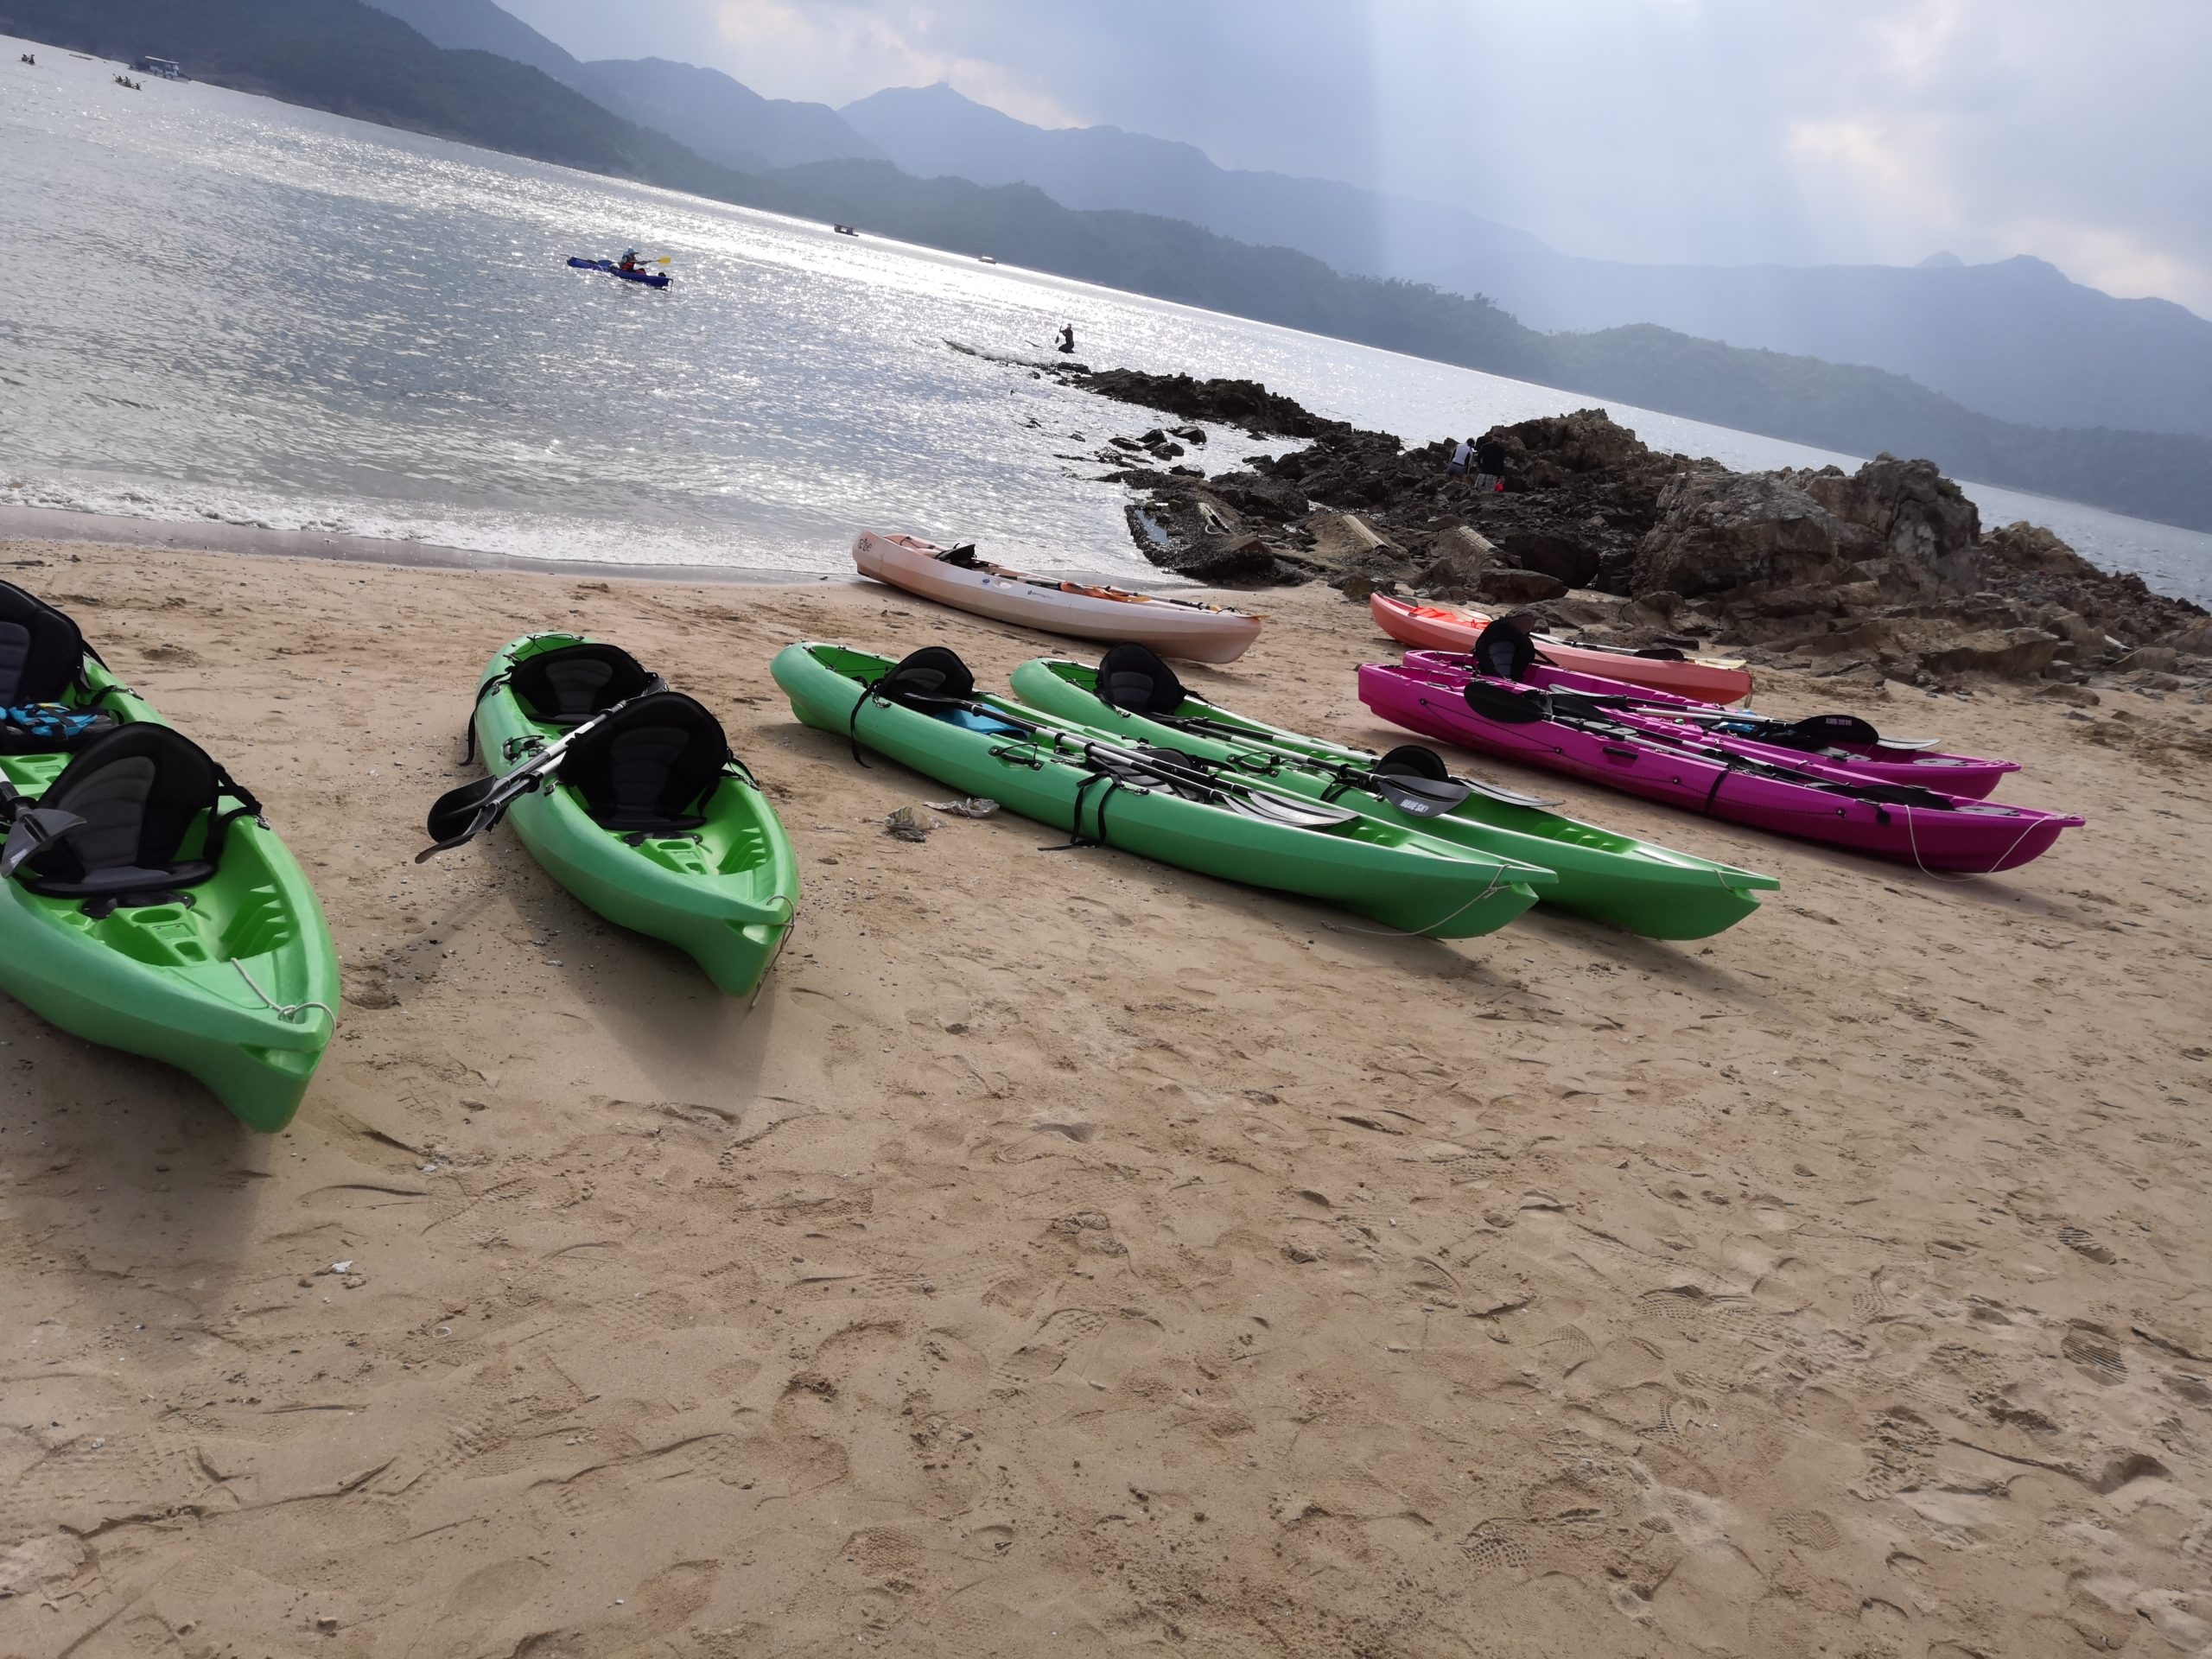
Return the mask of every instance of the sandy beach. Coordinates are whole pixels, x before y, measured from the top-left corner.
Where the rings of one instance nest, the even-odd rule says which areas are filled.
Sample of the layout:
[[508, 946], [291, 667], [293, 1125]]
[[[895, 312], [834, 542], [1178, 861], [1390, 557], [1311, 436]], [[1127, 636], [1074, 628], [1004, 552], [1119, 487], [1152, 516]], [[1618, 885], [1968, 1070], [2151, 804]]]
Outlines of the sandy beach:
[[[2003, 798], [2089, 815], [2046, 859], [1998, 879], [1943, 880], [1516, 772], [1577, 815], [1781, 876], [1761, 912], [1713, 941], [1659, 945], [1538, 910], [1492, 938], [1446, 945], [1106, 851], [1039, 853], [1065, 836], [1004, 815], [898, 841], [881, 820], [944, 790], [794, 722], [766, 664], [791, 639], [959, 650], [987, 684], [1062, 645], [850, 583], [703, 585], [3, 540], [0, 573], [69, 609], [113, 666], [255, 791], [321, 890], [345, 970], [341, 1030], [292, 1129], [258, 1138], [180, 1075], [78, 1042], [0, 1001], [0, 1318], [13, 1334], [0, 1393], [0, 1656], [746, 1659], [755, 1655], [1811, 1656], [1898, 1659], [2212, 1653], [2212, 715], [2201, 694], [2107, 691], [2088, 709], [1996, 687], [1964, 697], [1769, 674], [1758, 702], [1782, 714], [1842, 708], [2027, 766]], [[599, 923], [504, 835], [417, 868], [426, 804], [453, 784], [475, 677], [511, 636], [554, 626], [615, 639], [716, 710], [785, 816], [806, 883], [797, 938], [751, 1011], [718, 996], [685, 958]], [[1310, 731], [1391, 742], [1352, 696], [1352, 666], [1389, 652], [1361, 606], [1316, 587], [1266, 595], [1273, 628], [1243, 664], [1185, 674], [1205, 696]]]

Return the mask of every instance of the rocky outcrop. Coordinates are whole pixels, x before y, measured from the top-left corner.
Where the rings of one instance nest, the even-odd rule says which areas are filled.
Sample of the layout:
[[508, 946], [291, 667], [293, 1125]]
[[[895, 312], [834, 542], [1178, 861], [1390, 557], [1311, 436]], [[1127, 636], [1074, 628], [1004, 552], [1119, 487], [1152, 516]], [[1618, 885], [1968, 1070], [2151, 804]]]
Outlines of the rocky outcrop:
[[[1751, 656], [1819, 660], [1840, 671], [1938, 684], [1971, 674], [2074, 682], [2121, 664], [2152, 672], [2203, 671], [2212, 655], [2212, 620], [2201, 607], [2152, 592], [2139, 577], [2100, 571], [2048, 531], [2020, 523], [1983, 534], [1975, 505], [1929, 461], [1882, 455], [1849, 473], [1834, 467], [1738, 474], [1716, 462], [1652, 450], [1601, 410], [1583, 410], [1491, 429], [1508, 454], [1505, 492], [1476, 493], [1470, 480], [1446, 475], [1452, 442], [1408, 449], [1395, 436], [1317, 417], [1255, 384], [1112, 372], [1065, 374], [1071, 383], [1191, 420], [1218, 421], [1301, 444], [1210, 480], [1187, 465], [1165, 472], [1118, 464], [1112, 476], [1149, 497], [1130, 517], [1136, 543], [1156, 563], [1211, 581], [1246, 585], [1325, 580], [1357, 598], [1377, 588], [1492, 607], [1534, 606], [1554, 628], [1589, 630], [1618, 645], [1718, 645]], [[1188, 444], [1192, 429], [1146, 434], [1137, 450], [1168, 460], [1157, 438]]]

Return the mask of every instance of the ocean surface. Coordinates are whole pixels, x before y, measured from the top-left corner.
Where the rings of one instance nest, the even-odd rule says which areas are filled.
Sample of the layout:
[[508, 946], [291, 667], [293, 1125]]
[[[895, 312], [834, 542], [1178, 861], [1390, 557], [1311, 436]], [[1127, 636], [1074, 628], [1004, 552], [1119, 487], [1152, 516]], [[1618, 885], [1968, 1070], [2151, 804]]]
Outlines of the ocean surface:
[[[948, 347], [955, 340], [1004, 356], [1043, 356], [1060, 323], [1073, 322], [1083, 361], [1256, 378], [1319, 411], [1420, 442], [1600, 400], [1081, 284], [508, 157], [196, 84], [116, 87], [111, 67], [44, 47], [33, 70], [0, 38], [0, 504], [395, 538], [535, 557], [813, 573], [841, 572], [862, 527], [977, 541], [991, 556], [1045, 569], [1155, 578], [1129, 541], [1120, 488], [1099, 483], [1092, 451], [1157, 419]], [[1974, 484], [1986, 521], [2045, 523], [2100, 565], [2139, 571], [2157, 588], [2212, 601], [2212, 537]], [[1855, 463], [1851, 458], [1609, 403], [1649, 442], [1744, 467]], [[673, 287], [656, 292], [563, 264], [632, 247], [672, 259]], [[1261, 446], [1220, 431], [1201, 460], [1211, 471]]]

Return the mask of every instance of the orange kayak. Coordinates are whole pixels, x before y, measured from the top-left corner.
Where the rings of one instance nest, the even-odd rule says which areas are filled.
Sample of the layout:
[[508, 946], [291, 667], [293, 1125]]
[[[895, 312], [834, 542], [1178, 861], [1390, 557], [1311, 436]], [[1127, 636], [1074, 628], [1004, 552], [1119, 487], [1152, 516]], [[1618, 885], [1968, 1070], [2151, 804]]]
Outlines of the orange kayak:
[[[1740, 660], [1686, 657], [1679, 653], [1654, 655], [1624, 648], [1571, 645], [1539, 633], [1535, 638], [1544, 658], [1557, 668], [1602, 676], [1710, 702], [1729, 704], [1745, 699], [1753, 689], [1751, 673]], [[1384, 633], [1414, 649], [1468, 653], [1491, 619], [1483, 613], [1399, 600], [1377, 592], [1370, 595], [1370, 613]]]

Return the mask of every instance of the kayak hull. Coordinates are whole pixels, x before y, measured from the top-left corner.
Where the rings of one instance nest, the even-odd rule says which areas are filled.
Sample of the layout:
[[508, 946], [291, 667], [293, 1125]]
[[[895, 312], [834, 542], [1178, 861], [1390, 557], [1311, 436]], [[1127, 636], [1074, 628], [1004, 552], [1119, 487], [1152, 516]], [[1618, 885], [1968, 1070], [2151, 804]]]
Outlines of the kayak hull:
[[852, 554], [860, 574], [912, 594], [978, 615], [1071, 637], [1109, 642], [1135, 641], [1164, 656], [1216, 664], [1235, 661], [1259, 638], [1263, 619], [1234, 610], [1163, 599], [1107, 587], [1033, 579], [987, 566], [964, 567], [943, 562], [945, 548], [912, 537], [868, 532], [857, 538]]
[[1548, 721], [1511, 724], [1485, 718], [1467, 706], [1462, 680], [1418, 668], [1363, 664], [1359, 670], [1359, 696], [1372, 712], [1397, 725], [1482, 752], [1572, 776], [1716, 818], [1834, 845], [1935, 871], [1987, 874], [2023, 866], [2050, 849], [2064, 830], [2082, 824], [2082, 818], [1981, 801], [1953, 799], [1948, 809], [1873, 803], [1824, 791], [1811, 785], [1732, 771], [1724, 757], [1667, 752], [1631, 737], [1611, 738]]
[[[1703, 739], [1726, 752], [1775, 764], [1822, 770], [1832, 768], [1880, 781], [1923, 786], [1962, 798], [1986, 799], [2008, 775], [2021, 769], [2012, 760], [1875, 745], [1833, 744], [1810, 751], [1715, 729], [1708, 722], [1670, 719], [1670, 708], [1697, 714], [1737, 714], [1717, 704], [1661, 693], [1616, 679], [1538, 665], [1531, 666], [1519, 683], [1536, 689], [1607, 697], [1630, 696], [1655, 702], [1659, 706], [1610, 711], [1620, 721], [1673, 741]], [[1457, 653], [1408, 652], [1406, 666], [1459, 677], [1462, 683], [1475, 672], [1471, 658]]]
[[[1678, 941], [1717, 935], [1758, 910], [1759, 893], [1778, 887], [1777, 879], [1693, 856], [1533, 806], [1516, 804], [1478, 792], [1437, 817], [1419, 817], [1371, 793], [1336, 791], [1335, 767], [1346, 764], [1372, 766], [1373, 753], [1312, 739], [1192, 698], [1180, 712], [1248, 731], [1273, 752], [1288, 749], [1311, 758], [1311, 766], [1285, 764], [1268, 775], [1286, 788], [1313, 798], [1325, 798], [1484, 853], [1551, 868], [1559, 880], [1539, 890], [1541, 904], [1645, 937]], [[1012, 686], [1023, 702], [1127, 741], [1149, 742], [1249, 766], [1271, 764], [1271, 755], [1220, 732], [1202, 734], [1106, 704], [1096, 696], [1096, 670], [1065, 660], [1037, 659], [1015, 669]]]
[[[632, 839], [601, 827], [591, 818], [574, 790], [557, 784], [523, 795], [506, 818], [540, 866], [589, 908], [614, 924], [672, 944], [690, 955], [720, 989], [737, 996], [752, 996], [785, 943], [797, 911], [799, 887], [795, 855], [779, 820], [765, 795], [742, 778], [725, 778], [702, 806], [706, 822], [692, 833]], [[484, 696], [474, 716], [478, 745], [496, 770], [508, 769], [527, 757], [509, 748], [553, 739], [556, 728], [537, 723], [504, 683]], [[579, 642], [582, 636], [550, 632], [515, 640], [493, 658], [482, 678], [488, 681], [532, 654]]]
[[[232, 821], [216, 876], [189, 889], [190, 902], [120, 909], [96, 921], [77, 900], [35, 895], [16, 880], [0, 881], [0, 988], [48, 1022], [86, 1040], [168, 1064], [200, 1081], [240, 1121], [259, 1132], [279, 1132], [293, 1120], [334, 1032], [340, 985], [334, 948], [317, 897], [291, 853], [274, 832], [250, 816]], [[27, 796], [42, 792], [67, 764], [60, 754], [0, 757], [0, 771]], [[160, 721], [149, 705], [126, 694], [110, 697], [104, 706], [128, 721]], [[87, 677], [95, 690], [115, 683], [97, 664], [87, 663]]]
[[774, 659], [771, 671], [801, 721], [877, 751], [963, 794], [998, 800], [1013, 811], [1065, 832], [1207, 875], [1332, 903], [1397, 931], [1442, 938], [1475, 937], [1500, 928], [1535, 903], [1537, 888], [1554, 880], [1549, 870], [1469, 853], [1432, 837], [1357, 818], [1348, 826], [1326, 832], [1262, 822], [1161, 791], [1085, 785], [1098, 774], [1080, 762], [1081, 748], [1098, 738], [1068, 722], [1056, 722], [1013, 700], [977, 695], [978, 704], [1064, 731], [1064, 741], [1033, 738], [1014, 728], [983, 731], [865, 695], [865, 687], [893, 665], [888, 658], [817, 643], [788, 646]]
[[[1575, 645], [1539, 635], [1537, 644], [1543, 655], [1560, 668], [1614, 678], [1699, 700], [1729, 704], [1743, 701], [1752, 690], [1751, 675], [1738, 659], [1645, 657], [1630, 651]], [[1484, 614], [1433, 604], [1416, 604], [1376, 592], [1370, 595], [1370, 614], [1382, 632], [1411, 649], [1452, 653], [1471, 653], [1491, 618]]]

